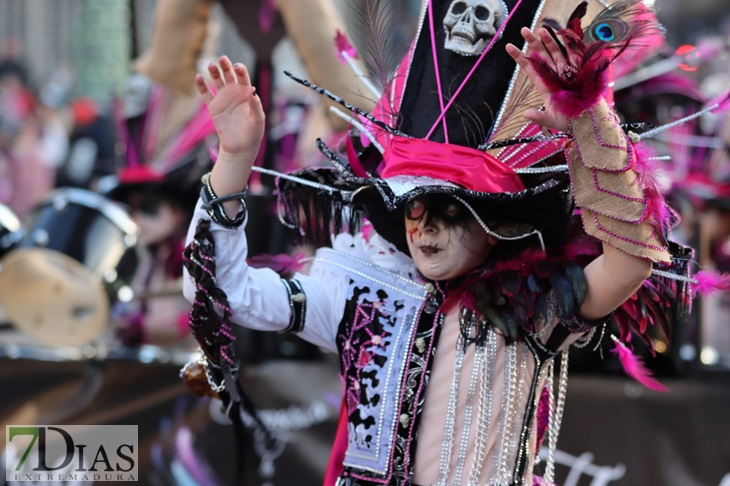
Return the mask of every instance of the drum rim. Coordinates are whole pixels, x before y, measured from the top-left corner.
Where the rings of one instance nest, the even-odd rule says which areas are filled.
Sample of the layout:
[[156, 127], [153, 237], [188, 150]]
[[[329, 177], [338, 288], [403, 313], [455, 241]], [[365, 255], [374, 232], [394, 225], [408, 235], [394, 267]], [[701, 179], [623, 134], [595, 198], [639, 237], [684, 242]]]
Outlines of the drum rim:
[[97, 210], [110, 221], [127, 235], [136, 235], [138, 232], [138, 226], [127, 212], [123, 208], [119, 203], [112, 201], [97, 193], [83, 189], [77, 188], [58, 188], [51, 192], [41, 206], [50, 204], [52, 205], [56, 199], [64, 198], [70, 202], [76, 203]]

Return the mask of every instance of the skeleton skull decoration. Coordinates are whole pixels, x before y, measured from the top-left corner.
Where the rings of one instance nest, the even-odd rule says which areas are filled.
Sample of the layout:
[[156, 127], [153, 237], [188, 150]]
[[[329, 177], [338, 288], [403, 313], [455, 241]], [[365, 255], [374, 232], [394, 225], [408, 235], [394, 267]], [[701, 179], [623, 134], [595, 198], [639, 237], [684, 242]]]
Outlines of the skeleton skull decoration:
[[507, 13], [503, 2], [499, 0], [453, 0], [444, 19], [444, 27], [446, 34], [445, 49], [467, 56], [480, 55], [486, 47], [489, 40], [496, 35], [496, 31], [501, 25]]

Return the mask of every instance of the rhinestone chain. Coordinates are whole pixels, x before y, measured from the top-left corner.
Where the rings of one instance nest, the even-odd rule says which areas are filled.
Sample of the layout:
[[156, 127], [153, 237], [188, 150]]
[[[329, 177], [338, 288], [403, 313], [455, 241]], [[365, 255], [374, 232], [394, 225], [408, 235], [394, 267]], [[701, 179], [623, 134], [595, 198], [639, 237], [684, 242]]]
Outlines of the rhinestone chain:
[[456, 406], [456, 400], [459, 388], [461, 371], [464, 357], [463, 337], [460, 332], [457, 341], [456, 358], [455, 360], [454, 371], [447, 410], [441, 449], [441, 453], [437, 483], [438, 486], [446, 486], [449, 473], [451, 455], [455, 438]]

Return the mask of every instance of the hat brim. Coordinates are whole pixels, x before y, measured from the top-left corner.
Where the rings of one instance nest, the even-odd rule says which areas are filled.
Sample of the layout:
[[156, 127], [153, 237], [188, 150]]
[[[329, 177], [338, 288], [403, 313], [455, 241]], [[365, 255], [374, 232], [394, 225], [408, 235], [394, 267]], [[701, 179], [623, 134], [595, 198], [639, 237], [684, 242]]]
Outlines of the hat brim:
[[[488, 193], [472, 191], [446, 182], [420, 177], [401, 177], [386, 179], [373, 179], [352, 194], [352, 202], [355, 207], [361, 208], [377, 233], [392, 243], [401, 251], [408, 252], [404, 222], [404, 212], [406, 203], [412, 199], [429, 194], [447, 194], [463, 200], [473, 208], [484, 222], [495, 221], [522, 225], [526, 228], [523, 235], [534, 234], [535, 229], [542, 234], [546, 247], [562, 244], [566, 227], [572, 211], [572, 199], [570, 195], [568, 173], [553, 176], [549, 179], [516, 193]], [[515, 233], [501, 233], [499, 228], [495, 226], [491, 230], [505, 239], [515, 239]]]

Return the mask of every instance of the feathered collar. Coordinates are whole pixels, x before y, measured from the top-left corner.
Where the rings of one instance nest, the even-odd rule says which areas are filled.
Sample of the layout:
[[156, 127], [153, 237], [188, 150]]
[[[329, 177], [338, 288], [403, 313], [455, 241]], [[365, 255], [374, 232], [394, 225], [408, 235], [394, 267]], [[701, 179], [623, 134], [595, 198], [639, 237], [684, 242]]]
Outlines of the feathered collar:
[[[529, 249], [522, 252], [515, 258], [491, 261], [460, 279], [448, 283], [449, 292], [441, 310], [445, 312], [457, 304], [474, 315], [487, 326], [492, 326], [504, 337], [508, 344], [521, 339], [523, 333], [535, 332], [534, 324], [536, 320], [556, 313], [561, 319], [573, 319], [585, 297], [585, 279], [582, 266], [597, 254], [597, 245], [591, 242], [582, 242], [563, 247], [546, 253], [538, 249]], [[551, 302], [547, 294], [552, 291], [556, 309], [550, 308]]]

